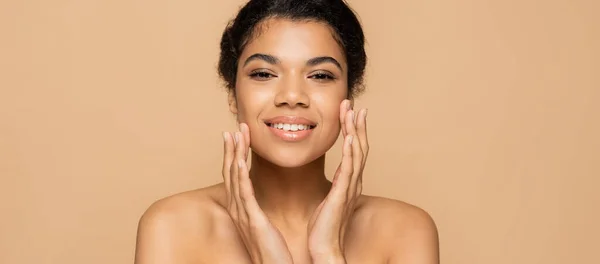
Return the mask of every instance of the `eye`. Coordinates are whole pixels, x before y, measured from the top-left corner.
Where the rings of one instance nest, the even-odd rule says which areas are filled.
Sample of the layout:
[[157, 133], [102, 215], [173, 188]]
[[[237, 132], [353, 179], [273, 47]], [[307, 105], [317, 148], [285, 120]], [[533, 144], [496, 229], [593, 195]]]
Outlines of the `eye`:
[[334, 80], [335, 78], [332, 74], [325, 72], [317, 72], [309, 77], [309, 78], [318, 80], [319, 81], [323, 81]]
[[249, 76], [253, 79], [260, 80], [267, 80], [276, 76], [266, 71], [260, 70], [255, 71], [251, 72]]

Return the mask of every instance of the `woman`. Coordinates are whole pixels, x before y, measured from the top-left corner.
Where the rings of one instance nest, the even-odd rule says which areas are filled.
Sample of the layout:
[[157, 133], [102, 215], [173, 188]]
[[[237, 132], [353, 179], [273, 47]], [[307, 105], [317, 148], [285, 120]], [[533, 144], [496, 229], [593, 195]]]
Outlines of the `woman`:
[[[219, 71], [229, 90], [229, 108], [237, 117], [240, 131], [224, 134], [223, 183], [197, 190], [174, 195], [154, 203], [143, 216], [139, 224], [136, 253], [136, 264], [171, 263], [393, 263], [429, 264], [438, 263], [438, 239], [435, 225], [427, 213], [417, 207], [398, 201], [361, 194], [362, 173], [368, 153], [366, 122], [367, 110], [352, 110], [352, 100], [361, 90], [366, 59], [362, 28], [352, 10], [341, 0], [252, 0], [246, 4], [222, 35]], [[331, 182], [327, 180], [324, 171], [325, 154], [335, 142], [341, 130], [344, 140], [341, 162]], [[248, 155], [252, 155], [251, 164], [246, 164]]]

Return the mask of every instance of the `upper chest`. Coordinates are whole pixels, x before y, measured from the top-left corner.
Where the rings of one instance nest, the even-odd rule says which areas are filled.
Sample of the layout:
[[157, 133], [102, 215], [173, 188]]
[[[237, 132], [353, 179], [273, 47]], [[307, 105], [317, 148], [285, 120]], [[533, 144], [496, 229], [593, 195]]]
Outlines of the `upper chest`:
[[[214, 243], [212, 247], [206, 252], [210, 252], [210, 254], [194, 257], [196, 259], [202, 260], [198, 263], [224, 263], [247, 264], [252, 264], [250, 257], [247, 252], [244, 245], [241, 243], [231, 241], [227, 242]], [[352, 243], [351, 245], [347, 245], [345, 257], [348, 264], [381, 264], [387, 261], [381, 251], [369, 247], [366, 243], [359, 247], [359, 243]], [[290, 249], [295, 264], [312, 264], [309, 253], [304, 247], [300, 248], [294, 248], [290, 245]]]
[[[345, 257], [348, 264], [366, 264], [375, 263], [380, 264], [386, 262], [386, 249], [382, 245], [386, 243], [381, 240], [381, 236], [378, 236], [378, 232], [371, 230], [368, 222], [354, 221], [348, 228], [345, 241]], [[247, 252], [244, 244], [231, 220], [224, 219], [211, 235], [206, 252], [210, 253], [203, 256], [197, 256], [204, 261], [200, 263], [230, 263], [251, 264], [250, 258]], [[306, 243], [307, 237], [303, 234], [283, 232], [295, 264], [311, 264], [308, 248]]]

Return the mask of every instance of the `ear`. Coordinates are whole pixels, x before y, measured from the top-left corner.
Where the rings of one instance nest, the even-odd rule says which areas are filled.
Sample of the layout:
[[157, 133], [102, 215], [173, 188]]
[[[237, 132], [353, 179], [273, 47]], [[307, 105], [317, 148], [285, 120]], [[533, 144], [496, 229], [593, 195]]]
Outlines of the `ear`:
[[238, 113], [237, 102], [235, 92], [236, 91], [232, 90], [228, 93], [228, 99], [229, 109], [233, 114], [237, 114]]

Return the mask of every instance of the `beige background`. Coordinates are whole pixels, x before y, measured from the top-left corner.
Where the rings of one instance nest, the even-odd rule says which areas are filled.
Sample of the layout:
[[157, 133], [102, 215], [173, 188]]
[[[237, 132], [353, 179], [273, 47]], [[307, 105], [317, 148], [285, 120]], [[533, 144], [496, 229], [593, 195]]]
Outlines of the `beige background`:
[[[369, 108], [371, 153], [365, 176], [365, 193], [401, 199], [427, 209], [437, 222], [440, 233], [442, 263], [518, 263], [600, 263], [600, 195], [596, 194], [600, 181], [600, 17], [600, 2], [594, 0], [532, 1], [447, 0], [429, 1], [354, 0], [350, 2], [361, 16], [368, 40], [368, 91], [356, 104]], [[0, 263], [45, 263], [68, 264], [132, 263], [136, 225], [141, 214], [153, 201], [171, 194], [220, 182], [221, 144], [220, 131], [234, 129], [234, 119], [227, 110], [225, 93], [216, 76], [219, 34], [243, 1], [136, 1], [0, 0]], [[339, 144], [328, 157], [328, 171], [339, 163]]]

